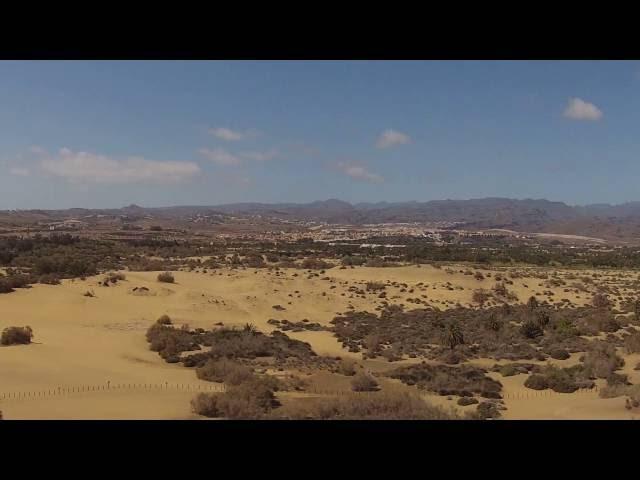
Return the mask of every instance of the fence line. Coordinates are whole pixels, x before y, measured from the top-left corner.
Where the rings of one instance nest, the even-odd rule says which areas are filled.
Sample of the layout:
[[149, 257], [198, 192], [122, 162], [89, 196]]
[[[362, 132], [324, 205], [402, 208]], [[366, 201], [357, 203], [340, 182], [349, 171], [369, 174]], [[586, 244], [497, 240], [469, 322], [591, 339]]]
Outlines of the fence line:
[[214, 392], [224, 392], [226, 389], [224, 384], [199, 384], [177, 383], [117, 383], [107, 382], [102, 384], [90, 385], [68, 385], [53, 387], [45, 390], [27, 391], [0, 392], [0, 401], [37, 399], [57, 397], [65, 396], [70, 394], [79, 393], [121, 391], [155, 391], [159, 392], [166, 391]]
[[[85, 393], [119, 391], [153, 391], [157, 392], [168, 391], [203, 392], [226, 392], [225, 384], [216, 384], [162, 383], [117, 383], [107, 382], [102, 384], [90, 385], [68, 385], [53, 387], [45, 390], [29, 391], [0, 392], [0, 401], [23, 400], [61, 397], [78, 393]], [[527, 389], [517, 391], [500, 393], [503, 400], [519, 400], [565, 396], [570, 394], [561, 393], [550, 390], [538, 390]], [[363, 395], [373, 395], [377, 392], [354, 392], [350, 390], [312, 387], [304, 393], [312, 394], [341, 396], [354, 394]], [[590, 389], [579, 389], [571, 394], [575, 395], [598, 394], [599, 390], [598, 385]]]

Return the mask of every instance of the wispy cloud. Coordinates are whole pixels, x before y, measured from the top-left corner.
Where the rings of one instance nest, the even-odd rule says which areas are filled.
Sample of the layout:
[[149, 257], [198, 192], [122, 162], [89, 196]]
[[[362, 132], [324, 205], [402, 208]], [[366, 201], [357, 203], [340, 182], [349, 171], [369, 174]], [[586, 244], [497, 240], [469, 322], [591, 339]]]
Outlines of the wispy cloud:
[[226, 141], [239, 141], [251, 138], [258, 136], [258, 132], [255, 130], [247, 130], [243, 131], [235, 130], [229, 128], [223, 127], [216, 128], [210, 128], [208, 131], [210, 134], [219, 139]]
[[340, 171], [344, 174], [348, 176], [357, 181], [361, 181], [369, 183], [380, 183], [384, 182], [384, 178], [377, 174], [371, 172], [364, 166], [348, 162], [340, 162], [337, 166]]
[[222, 149], [218, 148], [212, 150], [205, 148], [203, 148], [198, 151], [203, 157], [212, 162], [218, 165], [223, 166], [235, 166], [241, 164], [241, 159], [237, 156], [226, 151]]
[[391, 129], [388, 129], [382, 132], [376, 141], [376, 147], [379, 149], [383, 149], [398, 145], [410, 143], [411, 140], [409, 136], [401, 132], [396, 131]]
[[30, 174], [30, 170], [26, 168], [20, 167], [13, 167], [9, 170], [11, 175], [18, 176], [29, 176]]
[[567, 106], [564, 111], [564, 116], [573, 120], [592, 121], [597, 121], [603, 116], [603, 112], [598, 107], [592, 103], [587, 102], [579, 98], [570, 98]]
[[48, 173], [75, 182], [115, 184], [128, 183], [174, 183], [190, 179], [202, 172], [196, 163], [176, 161], [159, 161], [149, 160], [139, 157], [130, 157], [119, 159], [97, 154], [85, 152], [75, 152], [64, 147], [55, 156], [48, 156], [40, 162], [41, 168]]
[[276, 157], [279, 153], [274, 149], [263, 152], [256, 151], [246, 152], [241, 152], [236, 154], [220, 148], [211, 149], [201, 148], [198, 152], [206, 159], [220, 166], [237, 166], [241, 164], [245, 161], [250, 161], [261, 162], [268, 161]]

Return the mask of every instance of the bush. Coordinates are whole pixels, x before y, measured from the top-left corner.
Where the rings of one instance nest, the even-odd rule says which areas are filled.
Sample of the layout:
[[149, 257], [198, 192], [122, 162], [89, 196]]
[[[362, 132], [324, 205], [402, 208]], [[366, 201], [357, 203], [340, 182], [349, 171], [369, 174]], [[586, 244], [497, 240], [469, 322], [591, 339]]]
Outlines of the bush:
[[624, 337], [624, 347], [627, 353], [631, 354], [636, 353], [640, 353], [640, 331], [636, 331], [631, 334]]
[[308, 258], [302, 262], [301, 267], [308, 270], [324, 270], [329, 269], [333, 267], [333, 265], [320, 259]]
[[38, 280], [38, 283], [42, 284], [51, 285], [58, 285], [61, 283], [59, 277], [55, 274], [44, 274], [46, 275], [41, 275]]
[[358, 374], [352, 379], [351, 384], [352, 390], [356, 392], [366, 392], [377, 391], [379, 388], [378, 382], [371, 376], [363, 373]]
[[486, 370], [470, 365], [463, 365], [459, 367], [452, 367], [441, 365], [419, 364], [399, 367], [387, 373], [388, 377], [397, 379], [408, 385], [417, 385], [418, 388], [434, 392], [440, 395], [453, 395], [468, 396], [472, 394], [478, 394], [486, 398], [501, 398], [502, 384], [486, 375]]
[[205, 416], [215, 418], [242, 419], [257, 419], [264, 418], [278, 403], [275, 397], [273, 389], [266, 380], [257, 379], [230, 387], [226, 392], [222, 393], [207, 394], [201, 393], [192, 400], [192, 408], [195, 413]]
[[207, 381], [224, 383], [230, 385], [238, 385], [244, 382], [252, 380], [255, 376], [252, 369], [227, 359], [222, 359], [218, 360], [210, 359], [203, 366], [196, 368], [196, 374], [198, 378]]
[[569, 353], [566, 349], [557, 347], [555, 348], [551, 348], [548, 353], [551, 358], [558, 360], [564, 360], [570, 358], [570, 354]]
[[615, 346], [609, 343], [601, 341], [594, 341], [584, 356], [582, 360], [584, 364], [585, 371], [590, 378], [607, 378], [616, 370], [621, 369], [624, 365], [624, 360], [616, 354]]
[[124, 281], [126, 278], [125, 274], [124, 274], [120, 272], [112, 272], [107, 275], [107, 276], [106, 280], [109, 282], [113, 284], [117, 283], [119, 281]]
[[483, 402], [478, 405], [476, 413], [476, 418], [484, 420], [485, 419], [495, 419], [500, 418], [501, 414], [497, 407], [494, 403], [488, 402]]
[[167, 283], [174, 283], [175, 281], [173, 274], [169, 272], [164, 272], [159, 274], [157, 278], [158, 282]]
[[612, 373], [606, 378], [607, 386], [624, 385], [629, 385], [628, 376], [625, 374], [623, 374]]
[[13, 326], [4, 329], [0, 338], [0, 344], [4, 345], [27, 344], [31, 343], [33, 336], [33, 332], [30, 326], [23, 327], [19, 327]]
[[591, 388], [595, 384], [587, 379], [584, 369], [580, 365], [568, 368], [559, 368], [553, 365], [547, 365], [528, 378], [524, 383], [525, 387], [537, 390], [544, 390], [549, 388], [558, 393], [571, 393], [581, 388]]
[[158, 319], [156, 323], [160, 325], [170, 325], [172, 324], [172, 320], [171, 319], [167, 314], [163, 315], [159, 318]]
[[191, 401], [191, 407], [193, 412], [206, 417], [215, 418], [222, 415], [218, 406], [218, 400], [222, 394], [216, 393], [212, 394], [200, 393]]
[[478, 289], [473, 291], [472, 297], [472, 301], [480, 305], [484, 304], [490, 297], [491, 299], [491, 294], [486, 291], [481, 289]]
[[458, 405], [462, 406], [466, 406], [474, 404], [478, 404], [480, 402], [474, 397], [461, 397], [457, 402]]
[[531, 389], [538, 390], [545, 390], [549, 388], [548, 382], [547, 382], [546, 378], [542, 375], [537, 374], [533, 374], [524, 382], [524, 386]]
[[373, 291], [373, 292], [385, 290], [386, 288], [385, 284], [380, 282], [367, 282], [366, 285], [366, 290], [369, 291]]
[[605, 295], [601, 293], [598, 293], [593, 296], [592, 301], [592, 305], [597, 308], [604, 308], [609, 307], [610, 303], [606, 295]]
[[458, 418], [454, 412], [447, 412], [443, 408], [431, 405], [423, 400], [418, 394], [411, 392], [390, 391], [364, 395], [353, 393], [338, 397], [331, 397], [327, 399], [315, 399], [305, 404], [298, 404], [298, 408], [292, 408], [286, 412], [273, 411], [271, 418], [290, 419], [345, 420], [450, 420]]
[[543, 331], [541, 327], [535, 322], [530, 320], [526, 320], [520, 328], [520, 333], [527, 338], [532, 339], [543, 335]]
[[504, 377], [514, 376], [515, 375], [519, 373], [517, 369], [512, 365], [514, 364], [508, 364], [501, 367], [500, 368], [499, 373]]
[[355, 363], [352, 359], [344, 359], [339, 362], [338, 367], [338, 373], [347, 376], [353, 376], [356, 374]]

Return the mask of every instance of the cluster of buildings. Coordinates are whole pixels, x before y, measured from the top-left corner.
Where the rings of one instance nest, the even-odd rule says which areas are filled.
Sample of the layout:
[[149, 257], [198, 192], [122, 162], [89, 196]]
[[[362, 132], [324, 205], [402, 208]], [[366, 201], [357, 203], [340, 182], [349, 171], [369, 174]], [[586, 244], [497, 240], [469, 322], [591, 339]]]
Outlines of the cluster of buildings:
[[71, 231], [82, 230], [88, 228], [90, 224], [79, 220], [71, 219], [62, 221], [43, 224], [50, 231]]

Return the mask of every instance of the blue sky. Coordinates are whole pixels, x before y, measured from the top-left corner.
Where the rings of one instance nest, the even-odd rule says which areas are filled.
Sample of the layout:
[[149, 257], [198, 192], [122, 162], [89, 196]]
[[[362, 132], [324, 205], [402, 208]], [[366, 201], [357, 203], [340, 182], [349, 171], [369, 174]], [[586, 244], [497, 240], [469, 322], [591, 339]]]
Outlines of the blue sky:
[[484, 197], [543, 198], [577, 204], [640, 200], [637, 184], [640, 177], [640, 62], [625, 62], [370, 61], [142, 62], [4, 62], [0, 63], [0, 209], [27, 208], [118, 207], [133, 203], [148, 206], [215, 204], [248, 201], [275, 202], [303, 202], [334, 197], [353, 202], [463, 199]]

